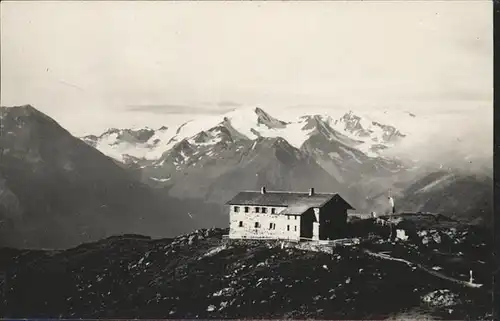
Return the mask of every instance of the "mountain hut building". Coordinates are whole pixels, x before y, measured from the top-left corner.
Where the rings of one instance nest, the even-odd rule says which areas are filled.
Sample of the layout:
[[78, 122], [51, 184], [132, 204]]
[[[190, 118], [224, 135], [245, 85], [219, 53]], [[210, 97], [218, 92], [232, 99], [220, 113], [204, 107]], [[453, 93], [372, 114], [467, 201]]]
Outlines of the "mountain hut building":
[[310, 189], [309, 193], [267, 191], [263, 186], [260, 191], [243, 191], [239, 193], [232, 199], [225, 204], [229, 207], [230, 226], [229, 239], [269, 239], [298, 241], [303, 240], [323, 240], [334, 239], [341, 235], [347, 223], [347, 210], [355, 209], [338, 194], [315, 193], [314, 188]]

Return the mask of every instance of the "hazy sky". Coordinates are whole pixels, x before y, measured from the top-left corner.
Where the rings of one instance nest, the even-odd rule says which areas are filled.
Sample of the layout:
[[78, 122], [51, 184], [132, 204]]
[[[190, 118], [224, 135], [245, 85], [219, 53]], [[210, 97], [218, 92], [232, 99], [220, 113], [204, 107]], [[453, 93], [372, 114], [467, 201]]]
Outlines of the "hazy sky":
[[242, 105], [289, 106], [335, 106], [348, 109], [401, 108], [417, 113], [441, 112], [447, 110], [458, 110], [488, 121], [492, 116], [493, 53], [491, 1], [382, 1], [254, 2], [118, 2], [90, 1], [86, 2], [10, 1], [1, 3], [1, 105], [31, 104], [55, 118], [70, 130], [78, 133], [99, 130], [103, 127], [166, 122], [180, 113], [215, 113]]

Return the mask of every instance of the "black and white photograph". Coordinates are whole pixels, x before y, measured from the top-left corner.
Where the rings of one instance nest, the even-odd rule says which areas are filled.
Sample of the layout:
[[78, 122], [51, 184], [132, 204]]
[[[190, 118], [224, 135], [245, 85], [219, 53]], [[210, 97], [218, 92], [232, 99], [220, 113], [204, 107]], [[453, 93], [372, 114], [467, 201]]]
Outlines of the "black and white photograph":
[[110, 319], [417, 320], [493, 320], [494, 229], [493, 170], [493, 2], [480, 0], [458, 1], [331, 1], [3, 1], [0, 5], [1, 63], [0, 106], [0, 319]]

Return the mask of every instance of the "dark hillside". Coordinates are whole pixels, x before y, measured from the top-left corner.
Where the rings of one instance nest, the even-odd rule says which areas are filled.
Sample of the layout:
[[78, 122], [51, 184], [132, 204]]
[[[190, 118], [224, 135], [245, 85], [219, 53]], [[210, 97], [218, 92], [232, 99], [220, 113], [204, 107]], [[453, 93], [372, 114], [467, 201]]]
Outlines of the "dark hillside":
[[[407, 313], [449, 319], [479, 319], [487, 316], [492, 310], [488, 268], [475, 270], [477, 282], [485, 282], [481, 288], [470, 288], [442, 279], [414, 266], [369, 255], [366, 251], [390, 253], [393, 257], [401, 257], [426, 266], [442, 265], [446, 273], [464, 279], [459, 270], [454, 272], [453, 264], [444, 265], [451, 257], [432, 255], [437, 251], [446, 253], [446, 244], [428, 242], [420, 248], [413, 243], [400, 241], [388, 242], [375, 233], [357, 245], [336, 247], [331, 254], [312, 249], [308, 250], [275, 243], [232, 241], [221, 238], [228, 231], [216, 229], [200, 231], [173, 239], [156, 240], [132, 235], [111, 238], [59, 252], [39, 252], [2, 250], [2, 257], [9, 257], [2, 267], [7, 275], [7, 289], [1, 314], [9, 318], [44, 318], [48, 317], [81, 318], [311, 318], [330, 319], [384, 319]], [[482, 246], [483, 239], [463, 237], [455, 238], [465, 257]], [[490, 258], [479, 253], [474, 259], [480, 260], [489, 266]]]
[[111, 235], [131, 232], [164, 237], [177, 235], [190, 231], [196, 226], [189, 217], [175, 207], [180, 202], [170, 204], [168, 198], [158, 195], [149, 187], [141, 183], [131, 174], [105, 155], [73, 136], [55, 121], [30, 105], [15, 107], [0, 107], [0, 246], [36, 248], [65, 248], [100, 239]]

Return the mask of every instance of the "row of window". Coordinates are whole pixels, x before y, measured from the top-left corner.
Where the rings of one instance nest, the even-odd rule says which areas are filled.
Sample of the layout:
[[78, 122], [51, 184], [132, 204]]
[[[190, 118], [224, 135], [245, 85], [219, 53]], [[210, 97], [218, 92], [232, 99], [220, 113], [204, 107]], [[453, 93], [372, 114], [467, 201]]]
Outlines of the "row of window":
[[[269, 230], [275, 230], [276, 228], [276, 224], [274, 223], [270, 223], [269, 226]], [[254, 224], [254, 228], [260, 228], [261, 226], [262, 225], [258, 222], [255, 222]], [[239, 221], [239, 227], [243, 227], [244, 226], [243, 221]], [[287, 225], [287, 231], [290, 231], [290, 225]], [[297, 231], [297, 226], [294, 226], [294, 231]]]
[[[267, 212], [268, 207], [254, 207], [254, 213], [262, 213], [266, 214]], [[246, 206], [244, 207], [243, 208], [245, 213], [249, 213], [250, 209], [250, 207]], [[238, 213], [240, 211], [240, 207], [238, 206], [234, 206], [234, 212]], [[271, 208], [271, 214], [276, 214], [276, 208]], [[297, 216], [295, 215], [293, 215], [295, 220], [297, 220]], [[292, 219], [289, 217], [292, 215], [288, 215], [288, 220]]]
[[[267, 213], [267, 207], [254, 207], [254, 213]], [[250, 207], [246, 206], [242, 208], [246, 214], [250, 212]], [[240, 207], [238, 206], [234, 206], [234, 212], [240, 212]], [[271, 208], [271, 214], [276, 214], [276, 208]]]

